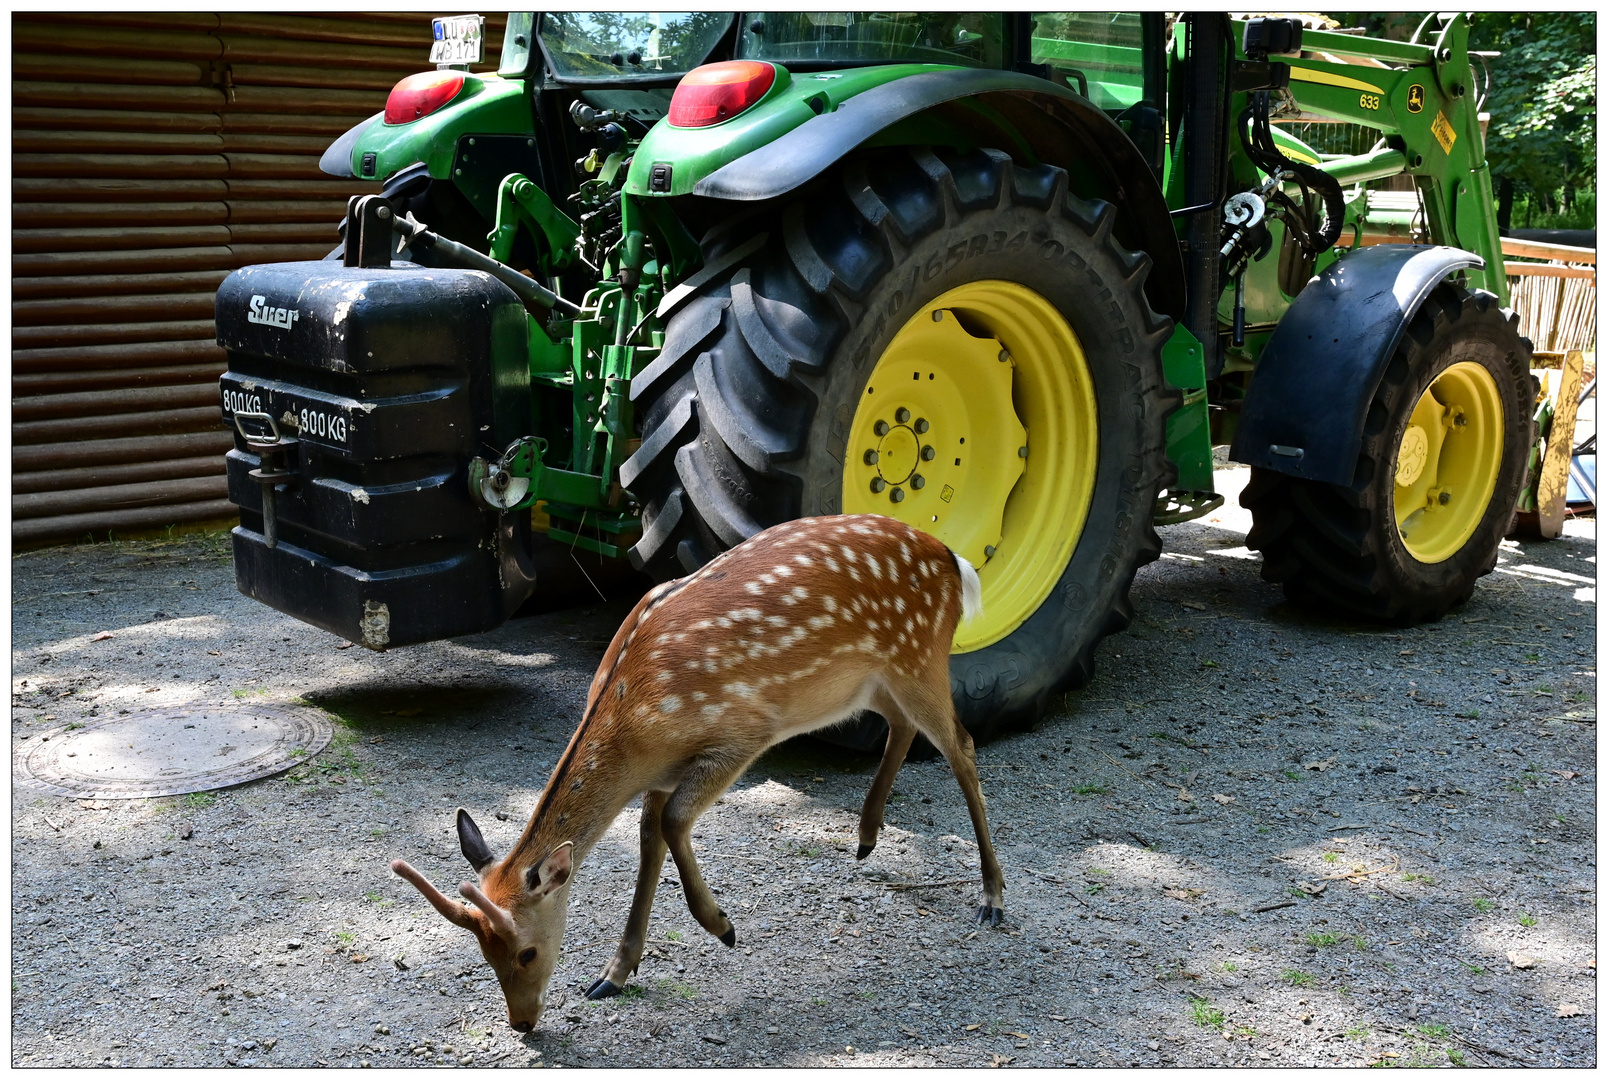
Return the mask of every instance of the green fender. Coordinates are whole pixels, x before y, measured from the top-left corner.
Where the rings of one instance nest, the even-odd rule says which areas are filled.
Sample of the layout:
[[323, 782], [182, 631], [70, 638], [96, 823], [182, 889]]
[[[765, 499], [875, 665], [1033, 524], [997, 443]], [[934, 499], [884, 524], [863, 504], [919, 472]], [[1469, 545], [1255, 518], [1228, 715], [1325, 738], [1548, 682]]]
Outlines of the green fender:
[[1043, 162], [1064, 168], [1077, 195], [1107, 200], [1118, 207], [1116, 238], [1127, 249], [1148, 252], [1154, 264], [1145, 289], [1153, 309], [1176, 319], [1184, 312], [1184, 268], [1163, 192], [1136, 147], [1114, 121], [1085, 98], [1064, 87], [1023, 73], [922, 64], [903, 64], [792, 76], [777, 64], [777, 85], [756, 105], [737, 117], [705, 128], [681, 129], [662, 121], [641, 141], [628, 175], [624, 191], [644, 201], [689, 195], [725, 201], [764, 201], [793, 192], [862, 146], [928, 144], [997, 147], [1026, 162]]

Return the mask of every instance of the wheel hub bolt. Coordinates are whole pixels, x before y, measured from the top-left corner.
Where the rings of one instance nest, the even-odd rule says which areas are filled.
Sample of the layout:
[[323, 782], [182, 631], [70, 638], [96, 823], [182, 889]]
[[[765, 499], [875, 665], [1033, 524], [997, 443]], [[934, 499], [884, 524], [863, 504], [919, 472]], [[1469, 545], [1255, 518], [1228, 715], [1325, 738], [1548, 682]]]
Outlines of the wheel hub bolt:
[[994, 545], [987, 545], [984, 550], [985, 558], [992, 558], [997, 549]]
[[890, 493], [891, 501], [895, 503], [902, 502], [905, 496], [903, 489], [895, 486]]
[[932, 311], [932, 320], [935, 322], [941, 322], [944, 316], [942, 308]]
[[907, 408], [901, 407], [896, 410], [895, 417], [896, 422], [900, 424], [905, 424], [909, 422], [911, 417], [910, 411]]
[[913, 489], [919, 490], [923, 488], [926, 482], [924, 477], [918, 473], [911, 475], [910, 484]]
[[1018, 456], [1025, 459], [1028, 455], [1028, 447], [1024, 445], [1018, 448]]
[[874, 431], [877, 436], [882, 437], [888, 434], [890, 427], [886, 421], [878, 420], [874, 426]]
[[875, 477], [870, 482], [870, 488], [873, 493], [879, 493], [885, 489], [886, 485], [885, 481], [880, 477]]
[[1463, 427], [1467, 425], [1468, 421], [1466, 415], [1462, 413], [1457, 413], [1454, 418], [1454, 425], [1458, 427]]
[[879, 453], [875, 449], [865, 450], [864, 461], [867, 465], [876, 465], [879, 460]]
[[1446, 491], [1441, 491], [1438, 496], [1438, 501], [1440, 505], [1446, 505], [1450, 503], [1451, 499], [1451, 494]]
[[918, 418], [913, 426], [917, 434], [925, 434], [929, 429], [929, 422], [924, 418]]
[[1011, 353], [1006, 349], [1001, 349], [998, 355], [998, 360], [1001, 362], [1009, 362], [1011, 359]]
[[921, 455], [922, 460], [930, 461], [934, 459], [936, 455], [936, 449], [929, 445], [923, 447], [921, 451]]

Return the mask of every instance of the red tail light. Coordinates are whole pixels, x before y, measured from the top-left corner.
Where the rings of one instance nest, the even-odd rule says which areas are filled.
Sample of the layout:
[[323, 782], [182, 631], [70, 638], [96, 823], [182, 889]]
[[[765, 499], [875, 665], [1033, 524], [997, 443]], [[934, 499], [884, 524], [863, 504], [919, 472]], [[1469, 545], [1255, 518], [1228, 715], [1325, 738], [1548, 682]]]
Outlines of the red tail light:
[[398, 82], [391, 91], [385, 107], [384, 122], [391, 125], [406, 124], [431, 114], [454, 99], [462, 89], [464, 82], [463, 73], [454, 71], [435, 71], [411, 75]]
[[776, 70], [771, 64], [755, 61], [729, 61], [698, 67], [686, 74], [678, 84], [671, 99], [667, 119], [673, 127], [693, 128], [714, 125], [737, 115], [757, 102], [770, 90], [776, 79]]

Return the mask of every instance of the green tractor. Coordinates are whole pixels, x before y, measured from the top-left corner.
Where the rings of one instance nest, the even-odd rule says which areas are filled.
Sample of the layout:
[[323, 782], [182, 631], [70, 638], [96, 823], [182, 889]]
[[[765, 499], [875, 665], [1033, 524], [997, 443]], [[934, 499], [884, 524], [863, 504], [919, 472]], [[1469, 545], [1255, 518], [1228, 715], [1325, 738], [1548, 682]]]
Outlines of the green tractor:
[[[1297, 21], [1204, 13], [774, 13], [549, 13], [510, 16], [497, 75], [472, 75], [479, 21], [437, 20], [439, 68], [399, 82], [382, 113], [342, 136], [323, 158], [327, 173], [382, 182], [382, 193], [353, 200], [331, 259], [243, 268], [219, 288], [223, 415], [237, 439], [228, 461], [239, 589], [279, 610], [376, 649], [491, 629], [551, 582], [535, 580], [543, 544], [624, 560], [660, 581], [687, 573], [763, 528], [800, 515], [882, 513], [932, 533], [979, 568], [986, 614], [956, 634], [951, 681], [962, 722], [978, 737], [1040, 715], [1053, 695], [1089, 680], [1099, 639], [1128, 625], [1133, 574], [1161, 551], [1155, 527], [1214, 510], [1213, 446], [1254, 470], [1243, 496], [1266, 577], [1317, 609], [1400, 624], [1441, 617], [1491, 569], [1513, 513], [1531, 442], [1530, 350], [1507, 309], [1507, 289], [1462, 15], [1428, 18], [1410, 43], [1306, 29]], [[1281, 128], [1291, 118], [1375, 128], [1378, 140], [1366, 154], [1323, 155]], [[1414, 190], [1387, 203], [1365, 185], [1401, 173]], [[881, 739], [871, 717], [838, 737], [868, 749]]]

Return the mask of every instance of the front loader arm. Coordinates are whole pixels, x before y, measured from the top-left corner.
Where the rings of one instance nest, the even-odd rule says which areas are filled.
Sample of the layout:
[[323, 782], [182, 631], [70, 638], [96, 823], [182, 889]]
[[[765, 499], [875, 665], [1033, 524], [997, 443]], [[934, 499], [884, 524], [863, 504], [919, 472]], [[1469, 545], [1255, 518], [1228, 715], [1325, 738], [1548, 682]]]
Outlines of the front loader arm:
[[[1461, 13], [1444, 22], [1429, 44], [1392, 42], [1310, 30], [1302, 36], [1302, 56], [1287, 59], [1291, 67], [1290, 90], [1303, 111], [1381, 130], [1388, 148], [1363, 157], [1375, 159], [1372, 170], [1359, 157], [1327, 161], [1322, 167], [1346, 183], [1392, 173], [1399, 153], [1402, 170], [1416, 179], [1434, 242], [1470, 251], [1484, 259], [1484, 268], [1467, 270], [1471, 283], [1497, 295], [1505, 306], [1509, 300], [1491, 183], [1478, 122], [1473, 74], [1467, 50], [1468, 23]], [[1314, 53], [1368, 59], [1406, 66], [1378, 67], [1316, 59]]]

